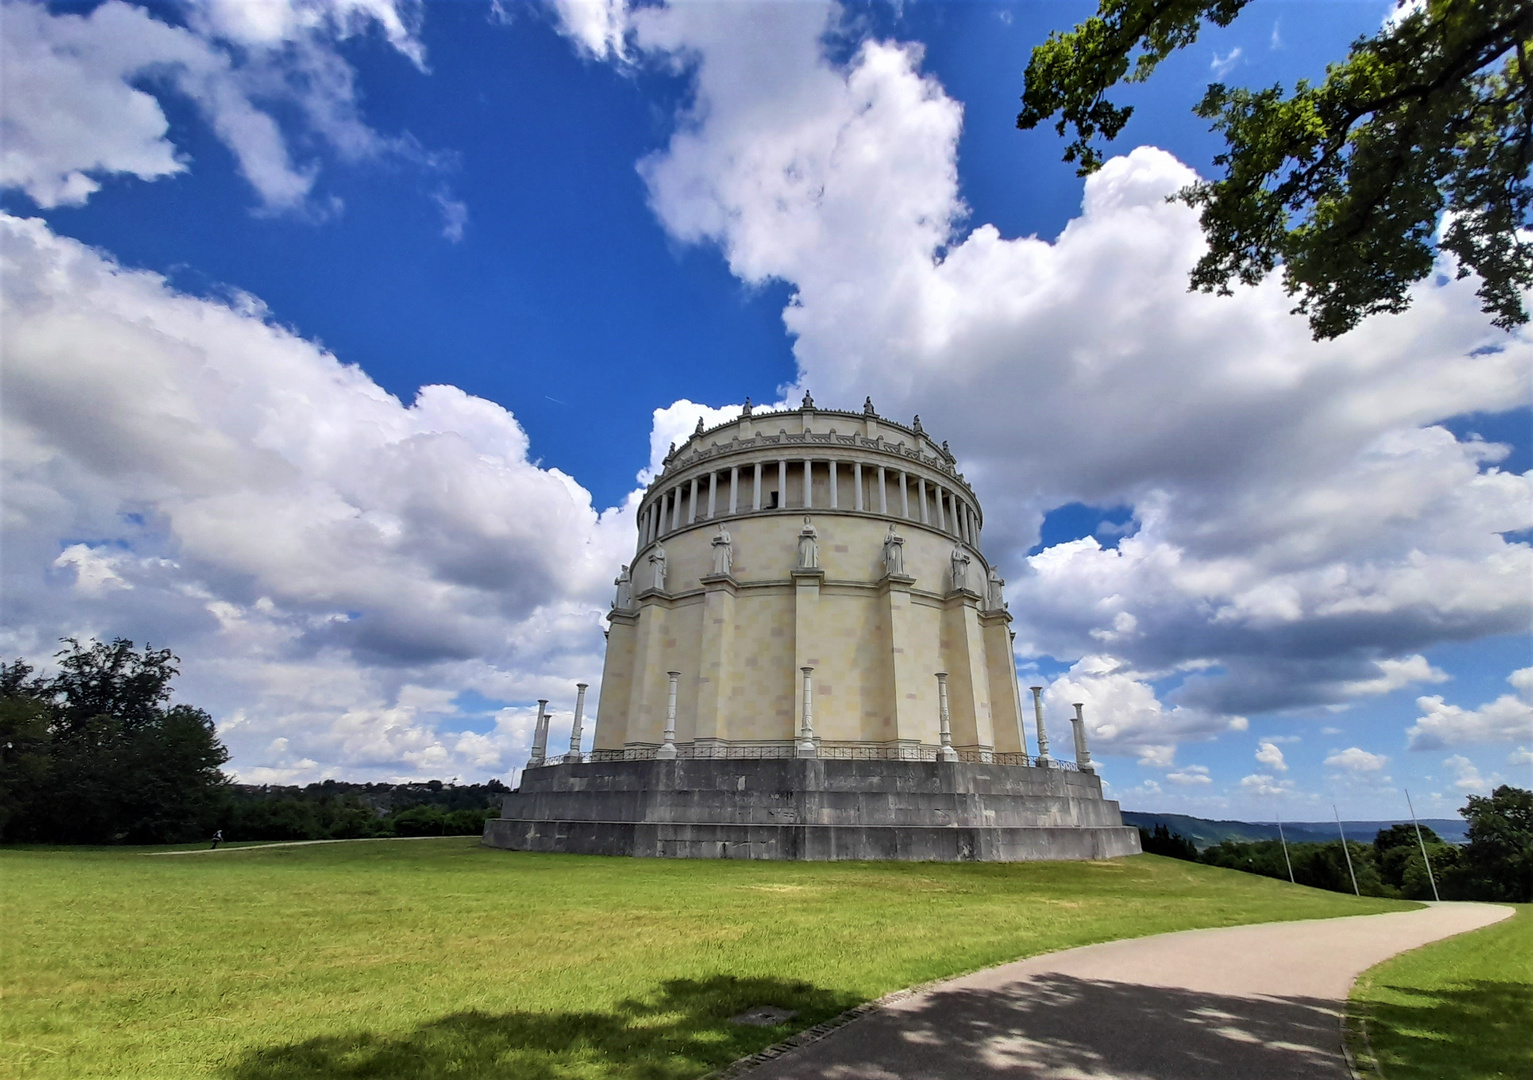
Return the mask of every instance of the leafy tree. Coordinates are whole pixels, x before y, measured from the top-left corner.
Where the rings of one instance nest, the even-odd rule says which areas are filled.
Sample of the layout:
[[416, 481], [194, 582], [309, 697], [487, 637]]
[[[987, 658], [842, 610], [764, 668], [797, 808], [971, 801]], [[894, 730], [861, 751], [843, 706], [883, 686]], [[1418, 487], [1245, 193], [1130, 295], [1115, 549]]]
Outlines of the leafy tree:
[[141, 653], [126, 639], [86, 644], [65, 638], [57, 675], [36, 679], [26, 664], [0, 665], [0, 721], [10, 745], [5, 751], [7, 788], [0, 834], [4, 839], [72, 843], [159, 843], [200, 839], [210, 831], [227, 783], [219, 768], [229, 759], [206, 712], [186, 705], [168, 705], [178, 661], [169, 650], [145, 648]]
[[[1518, 231], [1529, 227], [1533, 193], [1528, 183], [1533, 154], [1533, 7], [1524, 0], [1427, 0], [1416, 6], [1401, 5], [1397, 18], [1375, 35], [1358, 39], [1318, 86], [1301, 79], [1290, 96], [1278, 85], [1255, 91], [1212, 84], [1195, 111], [1225, 137], [1226, 151], [1214, 159], [1225, 175], [1184, 189], [1176, 198], [1198, 209], [1209, 248], [1191, 273], [1191, 288], [1228, 295], [1231, 281], [1254, 285], [1281, 263], [1284, 286], [1308, 319], [1316, 340], [1340, 336], [1369, 314], [1406, 310], [1409, 286], [1431, 273], [1438, 247], [1457, 258], [1460, 278], [1477, 272], [1482, 308], [1504, 330], [1528, 322], [1521, 292], [1533, 286], [1533, 246]], [[1097, 16], [1033, 49], [1017, 127], [1028, 130], [1056, 116], [1059, 135], [1075, 130], [1063, 157], [1088, 175], [1104, 161], [1094, 140], [1116, 138], [1133, 112], [1105, 98], [1116, 84], [1145, 81], [1166, 56], [1195, 42], [1203, 25], [1228, 26], [1250, 0], [1100, 0]]]
[[1180, 834], [1171, 832], [1167, 825], [1158, 822], [1152, 831], [1139, 827], [1142, 849], [1145, 853], [1161, 855], [1188, 861], [1198, 861], [1198, 851], [1193, 842]]
[[0, 837], [7, 836], [15, 823], [25, 823], [34, 812], [37, 796], [42, 790], [49, 774], [50, 758], [49, 710], [47, 704], [28, 692], [28, 679], [34, 669], [19, 660], [14, 664], [0, 663]]
[[[1401, 823], [1380, 830], [1373, 841], [1374, 858], [1381, 877], [1388, 886], [1407, 898], [1433, 900], [1432, 882], [1435, 876], [1441, 895], [1447, 895], [1447, 879], [1458, 865], [1458, 849], [1441, 839], [1430, 827], [1422, 826], [1420, 842], [1415, 827], [1412, 823]], [[1423, 842], [1431, 862], [1432, 876], [1428, 872], [1421, 849]]]
[[[1293, 868], [1294, 880], [1297, 884], [1352, 894], [1353, 886], [1339, 840], [1325, 843], [1290, 843], [1288, 849]], [[1229, 840], [1205, 850], [1199, 855], [1199, 861], [1212, 865], [1255, 873], [1285, 881], [1289, 878], [1280, 840], [1245, 841]], [[1380, 876], [1372, 846], [1349, 841], [1348, 849], [1360, 892], [1364, 895], [1387, 896], [1397, 894]]]
[[1489, 797], [1471, 795], [1460, 813], [1468, 822], [1468, 841], [1463, 850], [1460, 866], [1452, 877], [1452, 893], [1465, 898], [1495, 901], [1533, 902], [1533, 791], [1504, 785], [1495, 789]]

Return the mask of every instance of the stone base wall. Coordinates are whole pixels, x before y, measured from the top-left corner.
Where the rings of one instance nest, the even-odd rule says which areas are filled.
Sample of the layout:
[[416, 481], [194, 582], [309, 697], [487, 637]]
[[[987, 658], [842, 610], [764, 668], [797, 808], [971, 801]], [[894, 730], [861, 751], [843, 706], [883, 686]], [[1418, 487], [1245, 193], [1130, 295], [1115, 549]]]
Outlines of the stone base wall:
[[563, 764], [526, 771], [521, 788], [504, 799], [503, 816], [487, 823], [483, 844], [513, 850], [638, 856], [825, 860], [834, 859], [966, 860], [1003, 861], [1104, 858], [1139, 853], [1138, 831], [1123, 825], [1117, 803], [1102, 799], [1100, 780], [1092, 773], [979, 763], [809, 760], [690, 760]]

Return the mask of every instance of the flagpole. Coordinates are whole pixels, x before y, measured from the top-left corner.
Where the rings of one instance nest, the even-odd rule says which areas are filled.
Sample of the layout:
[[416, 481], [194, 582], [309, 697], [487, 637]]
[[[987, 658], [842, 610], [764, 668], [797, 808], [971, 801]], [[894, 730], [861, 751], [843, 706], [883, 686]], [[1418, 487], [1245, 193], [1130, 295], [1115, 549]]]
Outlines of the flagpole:
[[1339, 811], [1333, 802], [1333, 812], [1335, 816], [1339, 834], [1341, 839], [1342, 848], [1355, 894], [1360, 897], [1360, 891], [1350, 858], [1350, 854], [1344, 832], [1339, 817]]
[[1429, 877], [1435, 901], [1441, 901], [1435, 881], [1435, 876], [1432, 871], [1418, 820], [1414, 812], [1414, 808], [1407, 788], [1405, 793], [1423, 858]]
[[1277, 816], [1276, 822], [1279, 833], [1283, 851], [1287, 868], [1291, 883], [1296, 883], [1294, 877], [1282, 825], [1281, 817]]

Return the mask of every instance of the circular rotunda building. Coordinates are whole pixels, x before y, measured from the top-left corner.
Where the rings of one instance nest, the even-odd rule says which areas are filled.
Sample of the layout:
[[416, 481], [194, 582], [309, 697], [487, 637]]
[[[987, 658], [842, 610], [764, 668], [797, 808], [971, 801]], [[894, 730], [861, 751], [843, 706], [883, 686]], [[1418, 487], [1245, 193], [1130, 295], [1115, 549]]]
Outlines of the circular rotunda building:
[[[486, 828], [485, 843], [509, 849], [682, 857], [972, 859], [1100, 858], [1139, 851], [1137, 830], [1125, 827], [1090, 764], [1079, 707], [1071, 721], [1075, 761], [1052, 756], [1036, 690], [1025, 703], [1016, 676], [1003, 581], [982, 553], [983, 511], [946, 446], [921, 429], [880, 418], [868, 401], [860, 413], [818, 409], [807, 394], [798, 411], [745, 412], [674, 447], [639, 507], [636, 552], [617, 578], [592, 752], [580, 754], [582, 685], [569, 754], [548, 755], [546, 715], [541, 717], [521, 784]], [[1025, 717], [1036, 725], [1030, 749]]]

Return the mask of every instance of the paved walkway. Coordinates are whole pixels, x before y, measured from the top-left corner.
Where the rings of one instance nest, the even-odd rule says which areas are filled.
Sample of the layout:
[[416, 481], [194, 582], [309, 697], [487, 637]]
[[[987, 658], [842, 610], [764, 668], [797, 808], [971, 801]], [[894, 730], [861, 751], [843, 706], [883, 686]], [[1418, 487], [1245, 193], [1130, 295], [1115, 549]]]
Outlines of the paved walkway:
[[812, 1043], [743, 1074], [751, 1080], [1015, 1080], [1026, 1078], [1057, 1080], [1319, 1080], [1350, 1076], [1340, 1050], [1340, 1012], [1354, 979], [1366, 969], [1399, 952], [1511, 916], [1513, 909], [1483, 904], [1445, 903], [1410, 912], [1183, 932], [1092, 946], [1033, 958], [966, 976], [890, 1004]]

